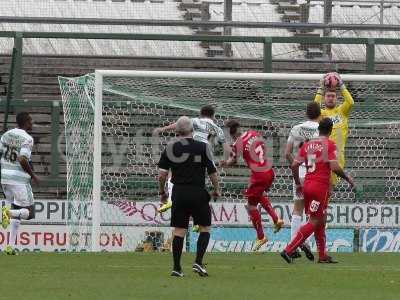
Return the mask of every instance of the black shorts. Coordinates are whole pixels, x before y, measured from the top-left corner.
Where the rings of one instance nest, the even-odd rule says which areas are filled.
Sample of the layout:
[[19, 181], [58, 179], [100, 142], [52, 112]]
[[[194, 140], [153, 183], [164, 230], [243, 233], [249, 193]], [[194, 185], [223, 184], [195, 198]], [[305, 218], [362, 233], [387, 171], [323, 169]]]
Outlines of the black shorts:
[[192, 216], [194, 225], [207, 226], [211, 226], [211, 210], [209, 205], [210, 195], [205, 189], [191, 186], [174, 185], [172, 195], [171, 222], [171, 227], [184, 228], [188, 228], [190, 216]]

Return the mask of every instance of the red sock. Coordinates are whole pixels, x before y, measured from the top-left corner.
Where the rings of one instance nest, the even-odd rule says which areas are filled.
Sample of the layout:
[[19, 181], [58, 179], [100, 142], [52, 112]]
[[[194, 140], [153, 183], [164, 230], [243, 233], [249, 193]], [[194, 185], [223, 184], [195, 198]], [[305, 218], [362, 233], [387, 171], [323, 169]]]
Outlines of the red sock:
[[326, 235], [325, 224], [323, 223], [315, 228], [315, 238], [319, 254], [320, 259], [323, 258], [324, 258], [327, 256], [326, 249]]
[[249, 214], [254, 227], [257, 233], [257, 237], [259, 240], [264, 238], [264, 233], [262, 225], [260, 211], [259, 213], [258, 209], [251, 209], [253, 210], [249, 210]]
[[285, 249], [285, 250], [288, 254], [292, 254], [299, 246], [303, 244], [306, 239], [314, 232], [314, 225], [309, 222], [302, 226], [301, 226], [293, 240], [289, 243]]
[[274, 223], [275, 223], [278, 221], [278, 217], [269, 200], [268, 196], [262, 196], [260, 203], [261, 205], [267, 212], [271, 217]]

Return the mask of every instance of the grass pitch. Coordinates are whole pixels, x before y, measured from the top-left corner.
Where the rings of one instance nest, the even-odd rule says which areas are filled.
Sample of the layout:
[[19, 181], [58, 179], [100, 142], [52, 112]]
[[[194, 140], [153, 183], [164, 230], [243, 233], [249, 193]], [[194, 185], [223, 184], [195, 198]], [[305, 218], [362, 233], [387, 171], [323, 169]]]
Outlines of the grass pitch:
[[0, 284], [0, 299], [55, 300], [70, 299], [144, 299], [179, 300], [188, 299], [192, 300], [217, 299], [228, 300], [265, 299], [282, 300], [287, 299], [294, 300], [311, 299], [332, 300], [336, 299], [345, 300], [373, 300], [377, 299], [388, 300], [400, 299], [400, 254], [347, 254], [335, 255], [341, 264], [333, 265], [321, 265], [309, 262], [302, 258], [290, 266], [280, 258], [277, 253], [259, 254], [207, 254], [206, 260], [210, 277], [202, 278], [191, 272], [192, 255], [183, 254], [183, 265], [186, 278], [173, 278], [169, 276], [171, 268], [171, 254], [140, 253], [112, 254], [62, 254], [30, 253], [12, 257], [0, 255], [0, 266], [2, 273]]

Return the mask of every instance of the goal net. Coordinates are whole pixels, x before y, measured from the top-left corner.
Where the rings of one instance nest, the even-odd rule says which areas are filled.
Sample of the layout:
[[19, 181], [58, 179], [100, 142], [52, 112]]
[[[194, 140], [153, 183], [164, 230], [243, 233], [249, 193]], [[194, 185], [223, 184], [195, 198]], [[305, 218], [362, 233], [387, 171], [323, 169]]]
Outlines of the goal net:
[[[168, 226], [170, 213], [157, 214], [156, 210], [159, 205], [157, 183], [157, 162], [167, 142], [174, 137], [173, 131], [154, 136], [153, 129], [167, 125], [183, 115], [195, 117], [203, 105], [212, 104], [216, 109], [216, 122], [222, 127], [226, 119], [233, 117], [240, 120], [244, 128], [256, 129], [264, 135], [270, 150], [268, 154], [273, 160], [276, 177], [270, 193], [271, 200], [279, 215], [289, 224], [293, 196], [291, 172], [283, 154], [288, 134], [292, 126], [305, 120], [305, 105], [313, 100], [322, 74], [211, 73], [207, 72], [117, 71], [99, 71], [77, 78], [59, 78], [64, 110], [65, 120], [70, 246], [71, 250], [142, 251], [169, 251], [171, 230]], [[346, 147], [346, 168], [357, 181], [358, 189], [356, 194], [342, 181], [336, 186], [332, 195], [328, 220], [331, 227], [351, 227], [362, 228], [398, 225], [400, 211], [394, 207], [400, 202], [400, 145], [400, 76], [370, 75], [342, 75], [355, 101], [350, 120], [349, 136]], [[244, 205], [243, 190], [247, 187], [248, 171], [241, 161], [238, 167], [219, 170], [223, 195], [212, 207], [214, 228], [210, 249], [217, 251], [246, 251], [250, 249], [255, 238]], [[264, 250], [276, 251], [282, 249], [284, 243], [272, 238]], [[195, 250], [195, 234], [188, 233], [186, 251]], [[223, 154], [217, 147], [214, 152], [216, 161], [222, 159]], [[263, 214], [264, 223], [269, 234], [271, 221]], [[340, 95], [337, 102], [343, 102]]]

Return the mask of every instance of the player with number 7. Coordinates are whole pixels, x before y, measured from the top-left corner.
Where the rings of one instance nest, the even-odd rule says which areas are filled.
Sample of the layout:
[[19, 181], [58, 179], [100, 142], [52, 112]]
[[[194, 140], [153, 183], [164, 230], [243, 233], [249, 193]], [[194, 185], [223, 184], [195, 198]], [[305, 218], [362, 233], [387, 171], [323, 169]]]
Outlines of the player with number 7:
[[240, 124], [237, 120], [228, 120], [225, 125], [229, 130], [230, 135], [233, 141], [232, 150], [228, 160], [219, 162], [221, 167], [228, 167], [237, 164], [237, 158], [241, 155], [251, 171], [251, 175], [248, 187], [245, 192], [247, 200], [247, 209], [252, 222], [257, 234], [257, 239], [253, 248], [254, 251], [257, 251], [268, 241], [265, 235], [261, 220], [261, 216], [257, 206], [260, 204], [267, 212], [271, 217], [274, 223], [275, 232], [278, 232], [285, 223], [277, 215], [271, 204], [267, 194], [274, 180], [275, 175], [272, 166], [272, 162], [267, 156], [267, 148], [264, 140], [259, 132], [252, 130], [242, 132]]

